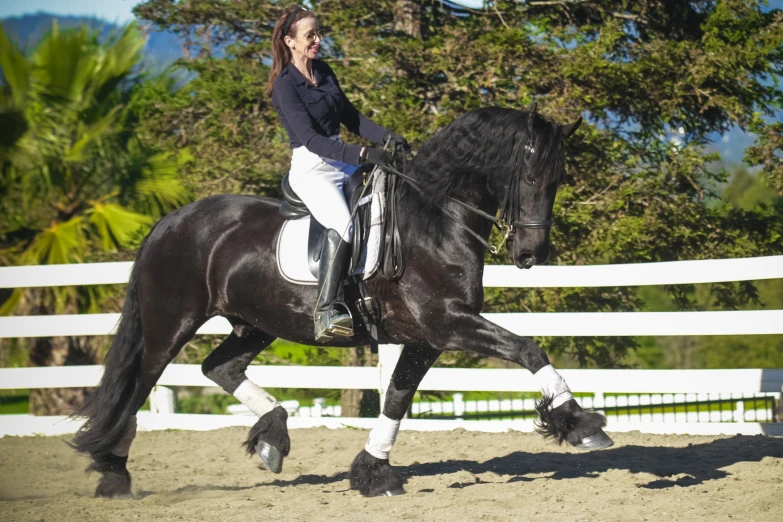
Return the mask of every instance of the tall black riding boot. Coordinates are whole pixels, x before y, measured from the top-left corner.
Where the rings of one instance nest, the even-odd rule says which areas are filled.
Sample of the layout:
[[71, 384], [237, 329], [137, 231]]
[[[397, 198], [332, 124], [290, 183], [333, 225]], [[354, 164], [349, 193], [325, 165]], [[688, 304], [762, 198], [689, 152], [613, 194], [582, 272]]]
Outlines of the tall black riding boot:
[[354, 335], [351, 314], [345, 303], [337, 300], [340, 291], [346, 264], [351, 252], [350, 243], [345, 242], [337, 231], [333, 229], [329, 229], [324, 232], [325, 236], [319, 260], [318, 281], [318, 296], [314, 313], [315, 329], [315, 340], [324, 342], [330, 340], [334, 336], [350, 337]]

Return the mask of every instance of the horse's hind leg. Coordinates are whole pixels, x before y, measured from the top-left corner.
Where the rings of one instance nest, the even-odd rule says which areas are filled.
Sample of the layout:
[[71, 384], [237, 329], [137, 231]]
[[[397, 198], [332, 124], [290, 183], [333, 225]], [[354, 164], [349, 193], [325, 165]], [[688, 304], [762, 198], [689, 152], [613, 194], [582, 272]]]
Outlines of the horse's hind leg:
[[275, 398], [247, 378], [245, 371], [254, 358], [276, 338], [258, 329], [243, 325], [234, 325], [234, 332], [203, 361], [202, 370], [205, 375], [235, 397], [259, 417], [259, 421], [251, 428], [248, 439], [244, 444], [249, 454], [257, 453], [267, 469], [275, 473], [281, 473], [283, 460], [290, 450], [290, 441], [287, 429], [287, 412], [280, 406]]
[[[178, 310], [164, 304], [165, 300], [153, 299], [140, 300], [137, 276], [138, 260], [131, 274], [120, 322], [105, 361], [104, 374], [99, 385], [89, 396], [77, 414], [87, 417], [85, 424], [79, 429], [71, 444], [77, 451], [91, 455], [93, 462], [88, 469], [100, 472], [102, 476], [95, 493], [97, 497], [114, 497], [131, 495], [131, 479], [126, 466], [130, 447], [136, 432], [136, 415], [167, 365], [207, 319], [193, 304], [189, 312]], [[146, 295], [159, 295], [153, 292]]]
[[[135, 437], [137, 425], [136, 414], [143, 405], [166, 367], [181, 349], [194, 335], [200, 323], [173, 332], [149, 328], [145, 329], [143, 342], [144, 348], [137, 363], [124, 370], [126, 374], [118, 377], [135, 381], [126, 403], [118, 402], [112, 411], [107, 407], [99, 412], [99, 417], [115, 415], [116, 426], [121, 429], [119, 439], [106, 436], [108, 440], [114, 440], [109, 448], [89, 451], [94, 461], [88, 469], [100, 472], [102, 476], [95, 492], [95, 497], [118, 498], [131, 496], [131, 476], [127, 469], [127, 464], [130, 447]], [[109, 386], [108, 382], [117, 377], [116, 370], [107, 362], [106, 372], [100, 388]], [[99, 418], [91, 417], [92, 431], [100, 428]]]
[[389, 454], [396, 439], [401, 420], [405, 415], [419, 385], [425, 374], [442, 352], [425, 345], [405, 345], [391, 378], [383, 408], [376, 425], [371, 431], [365, 447], [354, 460], [350, 472], [350, 484], [352, 489], [358, 490], [365, 496], [390, 496], [402, 494], [404, 481], [389, 463]]

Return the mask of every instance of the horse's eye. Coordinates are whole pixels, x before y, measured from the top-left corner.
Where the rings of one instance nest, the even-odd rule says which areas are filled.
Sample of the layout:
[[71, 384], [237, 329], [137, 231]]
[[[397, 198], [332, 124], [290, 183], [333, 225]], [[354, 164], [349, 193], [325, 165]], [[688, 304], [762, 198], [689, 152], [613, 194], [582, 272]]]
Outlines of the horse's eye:
[[524, 147], [525, 161], [528, 163], [532, 156], [536, 152], [534, 144], [532, 140], [528, 140]]

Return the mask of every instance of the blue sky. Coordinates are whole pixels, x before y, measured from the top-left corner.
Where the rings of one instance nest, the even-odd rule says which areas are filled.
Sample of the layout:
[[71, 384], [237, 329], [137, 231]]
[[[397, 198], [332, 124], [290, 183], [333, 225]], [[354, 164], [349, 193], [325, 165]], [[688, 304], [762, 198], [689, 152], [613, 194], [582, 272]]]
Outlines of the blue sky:
[[132, 8], [142, 0], [0, 0], [0, 18], [12, 17], [35, 13], [40, 11], [60, 15], [93, 16], [111, 22], [124, 23], [133, 19]]

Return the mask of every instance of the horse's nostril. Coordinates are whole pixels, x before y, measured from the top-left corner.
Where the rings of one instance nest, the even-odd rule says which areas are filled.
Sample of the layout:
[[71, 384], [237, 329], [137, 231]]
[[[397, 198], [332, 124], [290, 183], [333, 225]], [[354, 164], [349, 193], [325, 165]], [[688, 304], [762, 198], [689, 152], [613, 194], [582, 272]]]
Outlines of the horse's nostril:
[[523, 253], [518, 256], [517, 261], [517, 266], [521, 268], [530, 268], [535, 264], [536, 260], [536, 256], [531, 253]]

